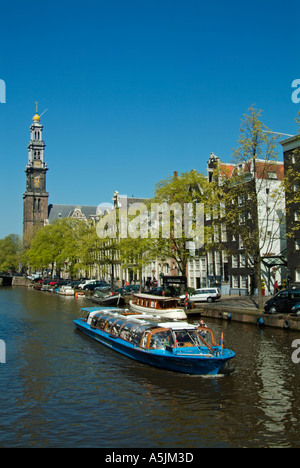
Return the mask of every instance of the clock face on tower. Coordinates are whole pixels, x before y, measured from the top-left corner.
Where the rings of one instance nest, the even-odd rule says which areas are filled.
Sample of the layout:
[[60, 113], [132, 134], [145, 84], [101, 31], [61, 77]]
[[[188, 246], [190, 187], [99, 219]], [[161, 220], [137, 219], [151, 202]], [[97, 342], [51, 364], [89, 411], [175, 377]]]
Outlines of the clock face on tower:
[[35, 177], [34, 180], [34, 186], [35, 188], [39, 188], [40, 186], [40, 179], [39, 177]]

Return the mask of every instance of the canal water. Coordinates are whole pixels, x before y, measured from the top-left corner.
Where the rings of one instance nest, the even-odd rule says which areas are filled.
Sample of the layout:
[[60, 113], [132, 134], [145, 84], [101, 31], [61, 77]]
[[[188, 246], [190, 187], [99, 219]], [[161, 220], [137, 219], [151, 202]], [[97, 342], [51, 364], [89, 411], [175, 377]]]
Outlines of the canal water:
[[231, 364], [231, 374], [214, 377], [187, 376], [145, 366], [104, 347], [75, 329], [73, 320], [81, 316], [80, 307], [93, 305], [91, 303], [23, 288], [0, 288], [0, 340], [5, 343], [5, 362], [0, 363], [0, 447], [38, 447], [167, 448], [300, 447], [300, 364], [292, 363], [293, 341], [300, 338], [299, 332], [262, 328], [251, 325], [212, 320], [208, 322], [218, 337], [224, 331], [226, 345], [237, 353]]

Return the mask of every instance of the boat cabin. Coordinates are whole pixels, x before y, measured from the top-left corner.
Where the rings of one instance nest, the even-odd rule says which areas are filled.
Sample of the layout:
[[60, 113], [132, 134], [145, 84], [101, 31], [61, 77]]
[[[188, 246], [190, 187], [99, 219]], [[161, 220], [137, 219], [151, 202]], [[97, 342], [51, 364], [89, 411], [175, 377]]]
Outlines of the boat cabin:
[[135, 294], [137, 295], [133, 295], [132, 302], [135, 305], [152, 309], [159, 310], [163, 310], [176, 308], [178, 304], [178, 299], [176, 298], [172, 298], [168, 297], [158, 296], [143, 294]]
[[[196, 327], [187, 323], [181, 324], [177, 324], [172, 322], [160, 324], [144, 320], [136, 320], [119, 316], [108, 315], [100, 311], [89, 314], [87, 321], [90, 325], [92, 329], [97, 329], [108, 334], [110, 338], [118, 338], [131, 343], [135, 346], [149, 350], [157, 349], [170, 351], [177, 348], [202, 347], [209, 348], [212, 352], [212, 346], [216, 346], [213, 333], [209, 328]], [[205, 338], [203, 335], [203, 331], [205, 331]]]

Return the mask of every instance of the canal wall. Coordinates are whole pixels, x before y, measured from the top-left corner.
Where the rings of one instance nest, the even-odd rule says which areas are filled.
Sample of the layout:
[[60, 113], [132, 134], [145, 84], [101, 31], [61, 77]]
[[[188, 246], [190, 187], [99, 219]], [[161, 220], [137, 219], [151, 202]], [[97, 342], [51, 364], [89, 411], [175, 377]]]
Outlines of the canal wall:
[[32, 283], [31, 281], [26, 278], [22, 277], [14, 276], [12, 279], [12, 286], [29, 287]]
[[188, 309], [186, 312], [189, 317], [196, 315], [204, 317], [236, 322], [240, 322], [249, 324], [253, 324], [257, 326], [263, 326], [300, 331], [300, 317], [292, 316], [289, 314], [274, 314], [276, 315], [265, 314], [259, 311], [255, 306], [255, 304], [251, 304], [251, 299], [240, 301], [236, 298], [231, 301], [225, 300], [223, 305], [222, 301], [210, 304], [198, 304], [194, 309]]

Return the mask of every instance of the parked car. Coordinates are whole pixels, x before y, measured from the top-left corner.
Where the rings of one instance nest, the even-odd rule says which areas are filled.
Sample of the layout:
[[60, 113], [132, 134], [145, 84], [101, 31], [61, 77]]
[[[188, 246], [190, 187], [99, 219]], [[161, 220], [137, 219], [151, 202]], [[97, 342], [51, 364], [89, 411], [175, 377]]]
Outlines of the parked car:
[[149, 295], [162, 296], [163, 294], [163, 287], [155, 287], [149, 290], [144, 291], [145, 293]]
[[79, 289], [84, 289], [84, 287], [88, 284], [89, 284], [93, 281], [95, 280], [83, 280], [78, 286]]
[[[202, 288], [200, 289], [196, 289], [194, 293], [190, 295], [189, 296], [189, 301], [194, 303], [199, 302], [208, 302], [210, 303], [215, 301], [221, 299], [221, 293], [219, 289], [217, 288]], [[181, 294], [180, 299], [182, 304], [185, 300], [186, 296]]]
[[53, 280], [49, 282], [49, 285], [52, 286], [56, 286], [58, 284], [58, 280]]
[[42, 273], [34, 273], [36, 274], [28, 275], [27, 278], [28, 279], [32, 281], [35, 281], [42, 278]]
[[292, 307], [291, 311], [291, 315], [295, 315], [300, 316], [300, 300], [297, 304]]
[[137, 292], [140, 290], [140, 286], [138, 285], [126, 285], [121, 289], [123, 289], [123, 293], [125, 294], [129, 294]]
[[101, 287], [103, 284], [103, 282], [101, 281], [91, 281], [91, 282], [83, 286], [85, 287], [81, 288], [84, 290], [87, 290], [94, 291], [96, 287], [97, 288]]
[[298, 305], [300, 310], [300, 288], [290, 288], [288, 289], [282, 290], [266, 302], [264, 308], [266, 314], [287, 313], [291, 313], [293, 308]]
[[71, 285], [71, 287], [75, 289], [78, 288], [78, 287], [81, 283], [81, 281], [77, 280], [78, 281], [74, 280], [76, 281], [72, 281], [70, 285]]

